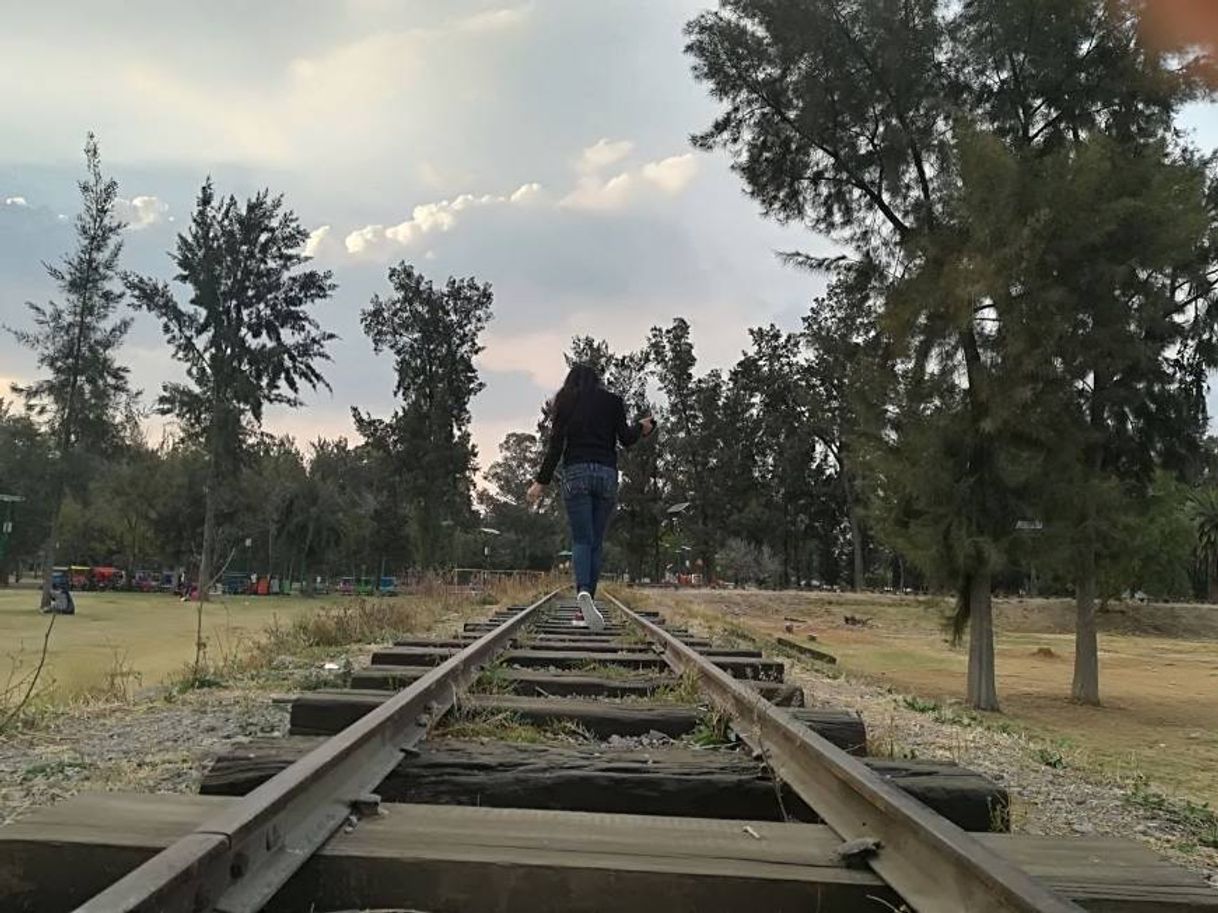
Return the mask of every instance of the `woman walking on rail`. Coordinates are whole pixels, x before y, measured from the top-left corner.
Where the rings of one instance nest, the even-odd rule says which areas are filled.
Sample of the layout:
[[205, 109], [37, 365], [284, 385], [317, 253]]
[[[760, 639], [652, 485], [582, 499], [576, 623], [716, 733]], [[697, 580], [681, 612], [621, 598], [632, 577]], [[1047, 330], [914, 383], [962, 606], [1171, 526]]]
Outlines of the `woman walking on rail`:
[[617, 444], [627, 447], [655, 432], [655, 420], [650, 416], [628, 425], [622, 398], [606, 389], [597, 371], [586, 364], [574, 364], [550, 406], [550, 435], [543, 463], [526, 495], [531, 503], [537, 502], [552, 479], [560, 458], [563, 462], [561, 490], [568, 517], [572, 544], [572, 559], [579, 607], [588, 626], [600, 630], [604, 623], [594, 601], [601, 565], [603, 540], [616, 504], [618, 487]]

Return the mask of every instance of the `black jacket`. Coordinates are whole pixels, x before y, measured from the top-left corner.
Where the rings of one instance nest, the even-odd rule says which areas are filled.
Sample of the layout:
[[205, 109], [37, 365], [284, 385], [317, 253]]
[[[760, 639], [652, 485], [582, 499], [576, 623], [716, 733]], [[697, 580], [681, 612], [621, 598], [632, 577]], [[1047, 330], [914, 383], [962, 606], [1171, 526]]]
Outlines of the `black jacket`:
[[643, 430], [640, 423], [628, 424], [622, 397], [601, 388], [583, 393], [575, 403], [567, 416], [554, 418], [546, 453], [536, 481], [548, 485], [561, 458], [566, 466], [581, 463], [595, 463], [617, 468], [617, 442], [628, 448], [640, 439]]

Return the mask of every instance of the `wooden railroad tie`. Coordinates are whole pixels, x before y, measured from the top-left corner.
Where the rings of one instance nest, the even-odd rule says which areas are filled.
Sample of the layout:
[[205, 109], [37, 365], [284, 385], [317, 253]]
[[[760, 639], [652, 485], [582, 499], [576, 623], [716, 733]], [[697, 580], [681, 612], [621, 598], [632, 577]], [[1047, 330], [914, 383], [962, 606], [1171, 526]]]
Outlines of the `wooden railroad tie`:
[[[275, 896], [263, 913], [386, 908], [444, 911], [493, 909], [505, 913], [603, 913], [610, 897], [613, 908], [642, 913], [704, 913], [711, 910], [761, 910], [771, 913], [900, 909], [900, 899], [872, 872], [847, 868], [834, 852], [841, 841], [822, 825], [447, 806], [386, 804], [382, 814], [334, 836]], [[0, 830], [6, 913], [67, 913], [99, 890], [237, 800], [222, 797], [99, 793], [78, 796], [32, 812], [26, 819]], [[1166, 862], [1133, 841], [1098, 837], [1068, 838], [978, 834], [983, 843], [1086, 908], [1107, 913], [1218, 913], [1218, 895], [1196, 875]]]
[[[788, 789], [777, 790], [764, 764], [745, 752], [696, 750], [681, 746], [611, 751], [593, 743], [533, 744], [482, 740], [472, 741], [440, 738], [421, 743], [417, 753], [406, 757], [376, 791], [388, 802], [470, 805], [739, 819], [819, 821], [813, 811]], [[982, 775], [953, 764], [868, 758], [868, 765], [966, 831], [1007, 830], [1007, 790]], [[255, 741], [232, 749], [217, 759], [204, 778], [200, 792], [210, 795], [244, 795], [319, 744], [321, 738], [292, 736]]]
[[[667, 671], [669, 667], [664, 657], [654, 652], [645, 652], [641, 649], [634, 652], [604, 654], [577, 650], [533, 650], [517, 649], [506, 651], [501, 658], [504, 664], [522, 667], [568, 669], [578, 669], [589, 666], [602, 665], [631, 669]], [[711, 650], [704, 654], [718, 666], [738, 678], [782, 681], [784, 668], [782, 662], [760, 658], [720, 655]], [[456, 648], [402, 647], [395, 646], [375, 651], [371, 658], [372, 665], [435, 666], [459, 652]]]
[[[643, 701], [615, 702], [561, 698], [541, 698], [511, 695], [474, 695], [464, 696], [460, 706], [493, 714], [506, 713], [523, 722], [541, 725], [554, 722], [576, 723], [594, 737], [604, 739], [614, 735], [635, 736], [657, 732], [675, 739], [694, 731], [705, 716], [704, 709], [696, 706], [662, 702], [656, 703]], [[387, 691], [346, 689], [305, 692], [293, 699], [290, 715], [290, 735], [330, 735], [336, 733], [384, 702], [389, 695]], [[862, 718], [855, 712], [842, 709], [794, 708], [789, 712], [814, 731], [850, 753], [863, 755], [866, 749], [866, 730]]]
[[[555, 696], [645, 697], [677, 683], [672, 676], [650, 674], [619, 678], [610, 678], [582, 672], [521, 669], [502, 667], [497, 672], [498, 679], [514, 693], [540, 697]], [[417, 680], [429, 671], [427, 667], [379, 666], [353, 671], [350, 682], [352, 689], [398, 690]], [[778, 706], [803, 706], [806, 699], [800, 686], [784, 682], [746, 681], [765, 699]]]

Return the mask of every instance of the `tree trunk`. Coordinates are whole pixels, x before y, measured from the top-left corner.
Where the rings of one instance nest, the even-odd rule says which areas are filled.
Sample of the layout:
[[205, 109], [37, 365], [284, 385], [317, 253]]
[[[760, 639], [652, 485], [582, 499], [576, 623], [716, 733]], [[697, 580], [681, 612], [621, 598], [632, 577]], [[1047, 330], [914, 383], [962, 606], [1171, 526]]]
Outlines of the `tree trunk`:
[[[196, 608], [196, 649], [193, 667], [193, 679], [197, 682], [200, 676], [205, 644], [202, 633], [204, 609], [209, 593], [212, 556], [212, 542], [214, 537], [216, 484], [213, 471], [209, 469], [208, 480], [205, 491], [205, 520], [199, 568], [198, 591], [198, 600]], [[190, 594], [189, 582], [187, 582], [187, 599]]]
[[996, 688], [991, 587], [991, 573], [987, 570], [975, 572], [969, 581], [966, 593], [969, 603], [970, 638], [967, 688], [968, 705], [980, 710], [995, 711], [1000, 710]]
[[312, 577], [308, 572], [309, 566], [309, 557], [314, 530], [314, 521], [311, 515], [307, 525], [304, 546], [300, 558], [301, 562], [302, 594], [308, 597], [315, 596], [314, 583]]
[[[1096, 494], [1090, 483], [1081, 490], [1084, 501], [1083, 525], [1075, 578], [1076, 600], [1076, 642], [1072, 697], [1079, 704], [1100, 705], [1098, 649], [1095, 614], [1097, 541], [1098, 526]], [[1092, 435], [1085, 451], [1086, 464], [1092, 476], [1087, 482], [1101, 478], [1105, 460], [1105, 441], [1108, 435], [1105, 406], [1107, 388], [1110, 382], [1107, 372], [1097, 367], [1093, 374], [1089, 419]]]
[[209, 468], [205, 492], [205, 517], [202, 548], [200, 557], [198, 587], [200, 605], [207, 601], [211, 580], [214, 540], [217, 487], [216, 475], [213, 468]]
[[1072, 694], [1072, 699], [1078, 703], [1096, 706], [1100, 705], [1098, 651], [1095, 597], [1095, 555], [1093, 543], [1089, 541], [1084, 545], [1076, 577], [1076, 644]]
[[857, 592], [863, 589], [865, 581], [865, 570], [861, 527], [857, 514], [857, 510], [852, 497], [847, 500], [848, 517], [852, 542], [853, 558], [853, 590]]
[[842, 449], [838, 449], [837, 459], [850, 531], [852, 547], [853, 571], [852, 582], [854, 591], [861, 591], [865, 583], [865, 569], [861, 523], [859, 519], [857, 506]]
[[43, 563], [43, 571], [40, 602], [40, 610], [46, 610], [50, 608], [52, 601], [51, 595], [53, 570], [57, 551], [63, 499], [63, 485], [58, 483], [52, 501], [53, 509], [49, 533], [44, 550]]

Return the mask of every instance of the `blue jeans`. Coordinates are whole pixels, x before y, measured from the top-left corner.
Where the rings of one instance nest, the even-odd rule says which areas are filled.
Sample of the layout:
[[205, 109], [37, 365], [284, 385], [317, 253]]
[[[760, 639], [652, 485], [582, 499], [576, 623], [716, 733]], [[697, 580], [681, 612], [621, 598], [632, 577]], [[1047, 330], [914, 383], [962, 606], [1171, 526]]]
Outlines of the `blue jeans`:
[[581, 463], [566, 466], [563, 471], [562, 494], [568, 517], [572, 543], [572, 558], [577, 592], [586, 591], [595, 596], [602, 560], [603, 540], [616, 505], [618, 486], [618, 475], [616, 469], [596, 463]]

